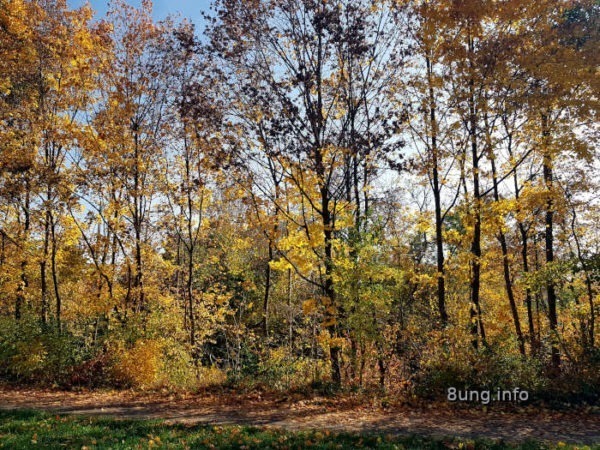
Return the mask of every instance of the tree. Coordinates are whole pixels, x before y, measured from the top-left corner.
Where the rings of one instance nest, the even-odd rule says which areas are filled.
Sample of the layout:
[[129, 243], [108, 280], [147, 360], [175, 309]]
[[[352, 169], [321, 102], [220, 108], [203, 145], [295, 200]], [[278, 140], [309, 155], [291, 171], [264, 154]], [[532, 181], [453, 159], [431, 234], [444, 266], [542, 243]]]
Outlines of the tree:
[[[277, 145], [264, 149], [277, 159], [285, 181], [298, 192], [301, 207], [290, 214], [282, 207], [277, 208], [303, 233], [317, 263], [306, 273], [290, 255], [284, 256], [288, 264], [303, 278], [322, 290], [326, 313], [325, 324], [331, 338], [330, 357], [333, 383], [341, 383], [339, 331], [339, 319], [344, 316], [343, 307], [336, 295], [335, 281], [335, 240], [344, 226], [340, 224], [343, 213], [352, 207], [358, 224], [369, 207], [368, 197], [361, 198], [360, 191], [366, 192], [370, 177], [375, 173], [374, 164], [383, 148], [388, 130], [383, 126], [388, 116], [388, 108], [380, 103], [387, 69], [399, 63], [396, 52], [396, 35], [391, 26], [389, 10], [382, 8], [373, 16], [369, 2], [305, 2], [290, 0], [274, 2], [254, 2], [251, 11], [244, 2], [225, 0], [216, 3], [217, 20], [211, 30], [213, 52], [231, 65], [230, 74], [238, 73], [242, 92], [250, 98], [264, 118], [264, 130]], [[347, 200], [352, 197], [355, 205]]]
[[[223, 142], [219, 137], [222, 106], [213, 94], [214, 86], [210, 86], [210, 78], [204, 75], [208, 72], [208, 65], [201, 55], [201, 47], [194, 33], [194, 28], [190, 23], [184, 22], [172, 32], [164, 51], [164, 56], [169, 62], [172, 78], [169, 94], [168, 126], [172, 146], [163, 155], [164, 173], [161, 178], [162, 194], [166, 200], [166, 213], [163, 218], [166, 231], [175, 234], [175, 242], [166, 247], [171, 251], [170, 246], [175, 246], [177, 255], [175, 262], [183, 271], [184, 326], [189, 330], [189, 342], [195, 362], [201, 357], [197, 337], [198, 331], [196, 306], [206, 290], [206, 282], [199, 269], [200, 261], [206, 254], [204, 247], [208, 245], [207, 232], [207, 218], [213, 195], [211, 184], [215, 183], [217, 169], [221, 163], [219, 159]], [[179, 271], [177, 269], [176, 288], [180, 292]]]
[[[564, 13], [566, 4], [550, 2], [537, 5], [542, 8], [542, 14], [530, 19], [537, 25], [528, 35], [527, 45], [534, 45], [535, 50], [527, 52], [527, 56], [518, 59], [529, 85], [528, 111], [530, 120], [536, 124], [536, 129], [539, 134], [536, 142], [541, 161], [545, 193], [544, 216], [544, 250], [546, 266], [551, 269], [555, 262], [555, 238], [554, 234], [555, 222], [560, 197], [556, 187], [556, 179], [555, 166], [565, 143], [570, 142], [575, 153], [582, 157], [587, 156], [586, 146], [572, 132], [572, 124], [565, 127], [568, 110], [575, 117], [586, 117], [596, 100], [582, 101], [580, 95], [592, 86], [590, 69], [585, 60], [578, 56], [582, 49], [564, 44], [568, 37], [562, 41], [560, 36], [563, 26], [557, 25], [565, 22], [570, 16]], [[548, 309], [548, 318], [552, 342], [551, 349], [551, 358], [554, 371], [559, 372], [561, 362], [559, 346], [557, 299], [555, 281], [549, 276], [545, 286]], [[570, 68], [567, 74], [564, 70], [556, 71], [558, 65]]]
[[[167, 87], [171, 72], [167, 68], [168, 60], [163, 56], [162, 49], [168, 24], [155, 24], [151, 18], [151, 2], [144, 2], [139, 10], [120, 2], [115, 2], [109, 13], [113, 29], [111, 36], [114, 56], [102, 75], [102, 100], [93, 118], [93, 129], [84, 158], [90, 174], [89, 180], [94, 182], [95, 208], [109, 227], [116, 246], [127, 262], [127, 287], [122, 315], [126, 317], [128, 308], [136, 313], [147, 313], [149, 308], [145, 285], [144, 255], [150, 249], [152, 235], [151, 216], [157, 189], [157, 178], [158, 159], [165, 141], [165, 116]], [[117, 249], [113, 249], [113, 258], [116, 257]], [[113, 216], [106, 217], [107, 212]]]

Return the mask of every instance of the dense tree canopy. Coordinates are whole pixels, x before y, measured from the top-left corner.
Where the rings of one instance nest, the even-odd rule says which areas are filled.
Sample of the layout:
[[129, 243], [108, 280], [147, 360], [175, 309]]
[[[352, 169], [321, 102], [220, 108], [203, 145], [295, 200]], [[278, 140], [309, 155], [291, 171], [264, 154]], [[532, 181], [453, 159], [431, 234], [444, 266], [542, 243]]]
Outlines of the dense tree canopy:
[[226, 382], [257, 383], [279, 389], [311, 385], [370, 386], [435, 395], [453, 385], [554, 389], [568, 375], [579, 390], [597, 395], [599, 364], [600, 211], [598, 201], [598, 3], [591, 0], [389, 0], [215, 0], [204, 31], [185, 20], [153, 21], [150, 0], [138, 9], [116, 0], [101, 21], [88, 6], [72, 10], [64, 0], [0, 0], [0, 377], [69, 384], [191, 387]]

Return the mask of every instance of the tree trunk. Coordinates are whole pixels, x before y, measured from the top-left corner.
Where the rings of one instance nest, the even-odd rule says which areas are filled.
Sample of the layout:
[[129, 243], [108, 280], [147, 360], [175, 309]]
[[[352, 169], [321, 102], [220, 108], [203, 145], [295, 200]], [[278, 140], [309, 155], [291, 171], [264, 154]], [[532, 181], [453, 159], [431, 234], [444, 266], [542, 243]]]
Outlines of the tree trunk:
[[387, 368], [382, 356], [378, 357], [379, 378], [379, 387], [383, 390], [385, 387], [385, 382], [386, 372]]
[[49, 255], [50, 225], [50, 212], [46, 210], [44, 218], [43, 250], [43, 254], [40, 263], [40, 276], [41, 298], [41, 323], [45, 325], [47, 323], [48, 315], [48, 291], [47, 270], [47, 266]]
[[325, 294], [330, 304], [327, 309], [326, 320], [328, 324], [327, 329], [333, 342], [330, 346], [331, 378], [334, 385], [341, 385], [340, 353], [341, 349], [335, 340], [338, 336], [338, 329], [336, 309], [336, 301], [333, 280], [333, 228], [329, 200], [329, 196], [326, 187], [321, 187], [321, 202], [323, 218], [325, 255], [325, 284], [324, 288]]
[[[532, 295], [530, 287], [526, 287], [525, 292], [525, 301], [527, 310], [529, 339], [532, 353], [537, 353], [539, 349], [539, 342], [536, 338], [536, 333], [535, 329], [532, 302]], [[523, 274], [528, 275], [529, 273], [528, 248], [528, 235], [524, 223], [519, 223], [518, 225], [521, 237], [521, 253], [523, 269]]]
[[268, 328], [269, 314], [269, 309], [272, 279], [272, 275], [271, 262], [274, 261], [275, 251], [275, 241], [277, 237], [279, 226], [278, 222], [279, 218], [279, 208], [280, 188], [281, 178], [279, 178], [273, 161], [269, 158], [269, 169], [272, 180], [274, 184], [275, 196], [274, 223], [271, 231], [269, 232], [273, 234], [267, 234], [268, 244], [268, 259], [266, 267], [265, 280], [265, 293], [263, 299], [263, 310], [262, 327], [264, 336], [268, 338], [269, 332]]
[[268, 338], [269, 333], [268, 330], [269, 306], [271, 286], [271, 273], [272, 271], [270, 263], [274, 257], [273, 247], [273, 243], [271, 238], [269, 238], [268, 247], [268, 260], [266, 265], [265, 282], [265, 291], [263, 299], [263, 312], [262, 323], [263, 335]]
[[[24, 254], [20, 266], [20, 282], [17, 288], [15, 303], [15, 320], [18, 321], [22, 318], [22, 309], [25, 303], [25, 292], [29, 284], [27, 274], [27, 269], [28, 261]], [[23, 206], [24, 220], [23, 236], [22, 243], [26, 246], [29, 239], [30, 223], [31, 225], [30, 214], [30, 184], [28, 179], [25, 180], [26, 188], [25, 197]]]
[[595, 348], [595, 311], [593, 285], [588, 266], [583, 256], [582, 247], [576, 228], [576, 222], [577, 218], [575, 208], [573, 205], [572, 210], [572, 220], [571, 224], [572, 232], [575, 244], [576, 244], [577, 256], [583, 270], [587, 296], [590, 312], [586, 339], [588, 346], [585, 350], [589, 352]]
[[294, 349], [293, 330], [294, 319], [293, 315], [292, 304], [292, 273], [291, 269], [287, 269], [287, 296], [288, 318], [288, 338], [289, 344], [290, 354], [292, 354]]
[[136, 129], [134, 132], [134, 190], [133, 194], [134, 206], [133, 222], [134, 234], [134, 247], [135, 275], [133, 284], [135, 301], [134, 308], [136, 312], [145, 312], [146, 308], [145, 302], [143, 274], [142, 259], [142, 225], [143, 221], [142, 192], [142, 187], [140, 177], [140, 166], [139, 137]]
[[56, 323], [57, 329], [60, 334], [61, 331], [61, 324], [62, 302], [59, 287], [58, 272], [56, 260], [57, 252], [56, 225], [54, 218], [52, 214], [50, 214], [51, 228], [51, 236], [52, 240], [51, 247], [51, 272], [54, 290], [56, 310]]
[[[469, 135], [471, 148], [472, 166], [473, 196], [473, 235], [471, 245], [471, 254], [472, 258], [471, 267], [471, 280], [470, 284], [471, 298], [471, 302], [470, 317], [472, 322], [471, 327], [471, 331], [473, 338], [472, 342], [474, 347], [478, 349], [478, 332], [480, 336], [483, 344], [486, 345], [486, 336], [482, 316], [480, 301], [481, 254], [481, 208], [479, 166], [479, 154], [477, 138], [477, 111], [475, 101], [474, 81], [472, 77], [469, 81], [469, 95], [468, 99], [469, 109]], [[470, 36], [468, 42], [470, 54], [472, 53], [474, 44], [473, 40]]]
[[190, 250], [188, 256], [188, 261], [186, 286], [186, 290], [188, 302], [189, 321], [190, 331], [190, 345], [192, 349], [192, 354], [195, 355], [196, 335], [196, 328], [194, 306], [193, 281], [194, 269], [194, 264], [193, 255], [194, 247], [190, 245]]
[[[536, 338], [533, 313], [532, 304], [532, 296], [530, 288], [527, 286], [525, 289], [525, 303], [527, 311], [528, 333], [531, 354], [537, 353], [538, 345]], [[524, 223], [517, 219], [517, 226], [521, 240], [521, 256], [523, 273], [527, 276], [529, 272], [528, 249], [528, 233]], [[503, 115], [503, 121], [508, 138], [507, 148], [510, 157], [513, 158], [513, 136], [509, 126], [507, 117]], [[516, 167], [513, 172], [513, 181], [515, 193], [515, 198], [518, 204], [520, 197], [521, 188], [519, 184], [518, 171]]]
[[432, 185], [435, 207], [435, 231], [436, 253], [437, 277], [437, 300], [442, 328], [446, 328], [448, 321], [448, 315], [446, 310], [445, 293], [445, 270], [444, 265], [445, 261], [443, 245], [443, 226], [441, 198], [441, 186], [439, 178], [439, 152], [437, 138], [436, 104], [435, 99], [432, 76], [433, 76], [431, 60], [428, 56], [426, 60], [429, 91], [429, 116], [431, 135], [431, 149]]
[[[519, 318], [518, 311], [514, 295], [509, 260], [508, 248], [505, 234], [500, 226], [498, 233], [498, 237], [501, 247], [503, 266], [503, 272], [506, 292], [508, 298], [518, 343], [520, 353], [525, 357], [525, 346]], [[500, 200], [498, 181], [495, 160], [495, 155], [492, 148], [491, 133], [486, 112], [485, 116], [486, 132], [486, 137], [489, 153], [489, 157], [492, 171], [493, 189], [494, 199], [497, 204]]]
[[[545, 259], [546, 265], [552, 265], [554, 262], [554, 240], [553, 231], [554, 203], [552, 199], [553, 191], [553, 162], [550, 154], [549, 141], [548, 119], [546, 115], [542, 113], [543, 152], [543, 171], [544, 181], [547, 193], [545, 220]], [[549, 322], [551, 334], [551, 355], [552, 367], [555, 372], [560, 372], [560, 352], [558, 346], [558, 332], [557, 299], [554, 282], [552, 279], [548, 279], [546, 284]]]

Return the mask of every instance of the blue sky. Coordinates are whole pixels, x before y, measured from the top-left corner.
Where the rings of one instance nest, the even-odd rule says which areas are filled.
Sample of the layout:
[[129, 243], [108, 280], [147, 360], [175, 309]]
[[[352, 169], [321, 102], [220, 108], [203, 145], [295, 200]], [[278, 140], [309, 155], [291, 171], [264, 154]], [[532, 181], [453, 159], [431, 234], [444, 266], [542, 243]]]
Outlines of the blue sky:
[[[153, 17], [158, 20], [165, 18], [168, 14], [175, 14], [179, 13], [182, 17], [186, 17], [192, 20], [196, 25], [198, 30], [202, 28], [203, 20], [202, 22], [200, 11], [208, 12], [211, 0], [154, 0]], [[100, 18], [106, 13], [108, 0], [90, 0], [91, 5]], [[88, 0], [68, 0], [68, 4], [73, 8], [81, 6], [85, 4]], [[132, 5], [139, 6], [141, 2], [140, 0], [126, 0]]]

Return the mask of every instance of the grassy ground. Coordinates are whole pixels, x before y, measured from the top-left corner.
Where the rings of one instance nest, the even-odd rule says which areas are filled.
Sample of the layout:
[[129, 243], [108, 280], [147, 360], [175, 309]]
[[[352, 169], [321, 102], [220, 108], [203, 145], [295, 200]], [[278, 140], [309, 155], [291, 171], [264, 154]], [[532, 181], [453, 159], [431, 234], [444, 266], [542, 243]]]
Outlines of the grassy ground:
[[[177, 449], [339, 449], [367, 448], [382, 449], [519, 449], [569, 449], [590, 450], [589, 446], [571, 446], [560, 443], [556, 446], [549, 446], [531, 441], [520, 445], [511, 445], [478, 440], [438, 439], [415, 437], [397, 437], [386, 435], [364, 435], [331, 433], [318, 431], [304, 432], [292, 432], [235, 426], [198, 426], [168, 425], [159, 421], [138, 421], [91, 417], [61, 416], [33, 411], [0, 411], [0, 447], [17, 450], [37, 448], [48, 449], [143, 449], [154, 448]], [[600, 450], [599, 444], [592, 449]]]

